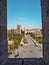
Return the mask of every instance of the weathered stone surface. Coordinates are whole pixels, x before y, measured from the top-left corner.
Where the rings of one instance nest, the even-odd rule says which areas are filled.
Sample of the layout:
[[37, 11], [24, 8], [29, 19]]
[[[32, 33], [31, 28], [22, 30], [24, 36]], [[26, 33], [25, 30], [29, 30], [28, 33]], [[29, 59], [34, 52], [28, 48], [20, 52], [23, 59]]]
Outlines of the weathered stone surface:
[[43, 58], [27, 58], [23, 59], [17, 58], [9, 58], [5, 64], [3, 65], [47, 65], [47, 64], [44, 60]]
[[5, 1], [7, 0], [2, 1], [4, 0], [0, 0], [0, 65], [3, 65], [6, 61], [8, 59], [8, 55], [7, 46], [8, 45], [7, 42], [7, 21], [6, 14], [7, 16], [6, 11], [6, 7], [8, 7], [4, 5], [6, 5]]
[[[7, 46], [8, 44], [7, 44], [7, 11], [6, 11], [7, 9], [6, 9], [7, 7], [6, 5], [7, 3], [6, 2], [7, 0], [0, 0], [0, 65], [49, 65], [49, 0], [41, 0], [41, 6], [42, 6], [41, 8], [42, 8], [42, 28], [43, 28], [43, 56], [45, 60], [44, 60], [40, 58], [40, 59], [34, 58], [34, 59], [30, 59], [28, 58], [28, 59], [18, 59], [18, 58], [17, 59], [15, 58], [15, 59], [12, 58], [11, 59], [8, 59], [8, 51], [7, 51], [7, 47], [9, 47]], [[5, 63], [5, 62], [7, 62]], [[8, 60], [7, 59], [8, 59]]]
[[7, 3], [6, 4], [7, 0], [0, 0], [5, 7]]
[[6, 11], [6, 7], [4, 7], [4, 6], [1, 2], [0, 0], [0, 25], [7, 26], [6, 22], [7, 23], [6, 21], [7, 19]]
[[22, 65], [22, 60], [24, 59], [18, 58], [9, 58], [5, 64], [3, 65]]
[[31, 59], [27, 58], [29, 59], [24, 59], [24, 61], [23, 65], [46, 65], [46, 63], [43, 58], [29, 58]]
[[43, 55], [47, 63], [48, 61], [49, 63], [49, 49], [48, 51], [49, 47], [49, 0], [41, 0], [41, 5], [42, 3], [41, 7], [42, 5], [42, 22], [43, 34]]

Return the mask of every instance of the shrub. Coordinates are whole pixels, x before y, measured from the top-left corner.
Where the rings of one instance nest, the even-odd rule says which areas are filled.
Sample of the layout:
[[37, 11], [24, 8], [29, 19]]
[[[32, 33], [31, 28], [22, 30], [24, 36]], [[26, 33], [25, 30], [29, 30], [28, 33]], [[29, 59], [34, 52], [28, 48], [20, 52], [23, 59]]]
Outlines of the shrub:
[[27, 40], [26, 39], [25, 37], [23, 40], [24, 44], [28, 44]]

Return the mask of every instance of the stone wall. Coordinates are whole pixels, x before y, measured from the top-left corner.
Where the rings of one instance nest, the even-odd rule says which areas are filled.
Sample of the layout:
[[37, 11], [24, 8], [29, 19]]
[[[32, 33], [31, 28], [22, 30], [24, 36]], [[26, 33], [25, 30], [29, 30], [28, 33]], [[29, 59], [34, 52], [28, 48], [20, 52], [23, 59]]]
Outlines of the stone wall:
[[0, 0], [0, 65], [5, 64], [3, 63], [7, 60], [8, 56], [7, 51], [8, 53], [7, 48], [7, 13], [5, 12], [7, 12], [6, 8], [7, 10], [6, 6], [7, 8], [6, 4], [6, 0]]
[[42, 22], [43, 34], [43, 56], [45, 59], [45, 61], [49, 62], [49, 0], [41, 0], [42, 12]]
[[[17, 61], [16, 59], [11, 59], [11, 61], [8, 59], [8, 50], [7, 47], [8, 47], [8, 44], [7, 44], [7, 5], [6, 5], [6, 2], [7, 0], [0, 0], [0, 65], [4, 65], [5, 62], [6, 62], [7, 59], [9, 60], [7, 61], [6, 65], [12, 65], [13, 64], [13, 65], [17, 65], [15, 63]], [[42, 28], [43, 28], [43, 56], [46, 62], [49, 62], [49, 0], [41, 0], [41, 9], [42, 9]], [[42, 62], [43, 60], [41, 61], [41, 59], [38, 60], [38, 59], [35, 59], [35, 61], [34, 61], [34, 59], [33, 60], [31, 59], [31, 61], [29, 62], [29, 64], [28, 64], [28, 61], [29, 59], [27, 59], [27, 61], [25, 59], [21, 60], [22, 63], [21, 63], [22, 65], [30, 65], [32, 63], [33, 65], [39, 65], [39, 64], [42, 65], [41, 63], [44, 63]], [[18, 60], [20, 65], [20, 61]], [[47, 64], [46, 65], [48, 65], [49, 63]], [[42, 64], [45, 65], [45, 64]], [[8, 62], [8, 61], [10, 61]], [[13, 63], [12, 62], [13, 62]], [[36, 62], [36, 63], [35, 62]], [[40, 63], [39, 62], [40, 62]], [[45, 63], [45, 62], [44, 62]], [[9, 63], [9, 64], [8, 64]], [[34, 63], [35, 63], [35, 64]]]

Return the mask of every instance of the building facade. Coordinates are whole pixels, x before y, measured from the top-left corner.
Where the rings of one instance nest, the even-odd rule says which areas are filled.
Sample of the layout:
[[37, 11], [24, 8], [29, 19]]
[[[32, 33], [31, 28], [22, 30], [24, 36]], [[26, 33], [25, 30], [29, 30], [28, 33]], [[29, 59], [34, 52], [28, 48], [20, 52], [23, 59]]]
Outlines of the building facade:
[[18, 23], [16, 30], [15, 30], [17, 34], [21, 34], [22, 26], [19, 24]]

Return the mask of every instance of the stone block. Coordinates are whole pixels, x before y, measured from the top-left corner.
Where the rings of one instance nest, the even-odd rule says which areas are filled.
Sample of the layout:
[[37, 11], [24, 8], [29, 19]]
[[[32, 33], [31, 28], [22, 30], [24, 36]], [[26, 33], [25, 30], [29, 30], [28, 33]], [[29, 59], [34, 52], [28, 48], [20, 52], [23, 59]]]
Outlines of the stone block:
[[7, 63], [6, 61], [5, 65], [22, 65], [22, 59], [20, 58], [8, 58]]

